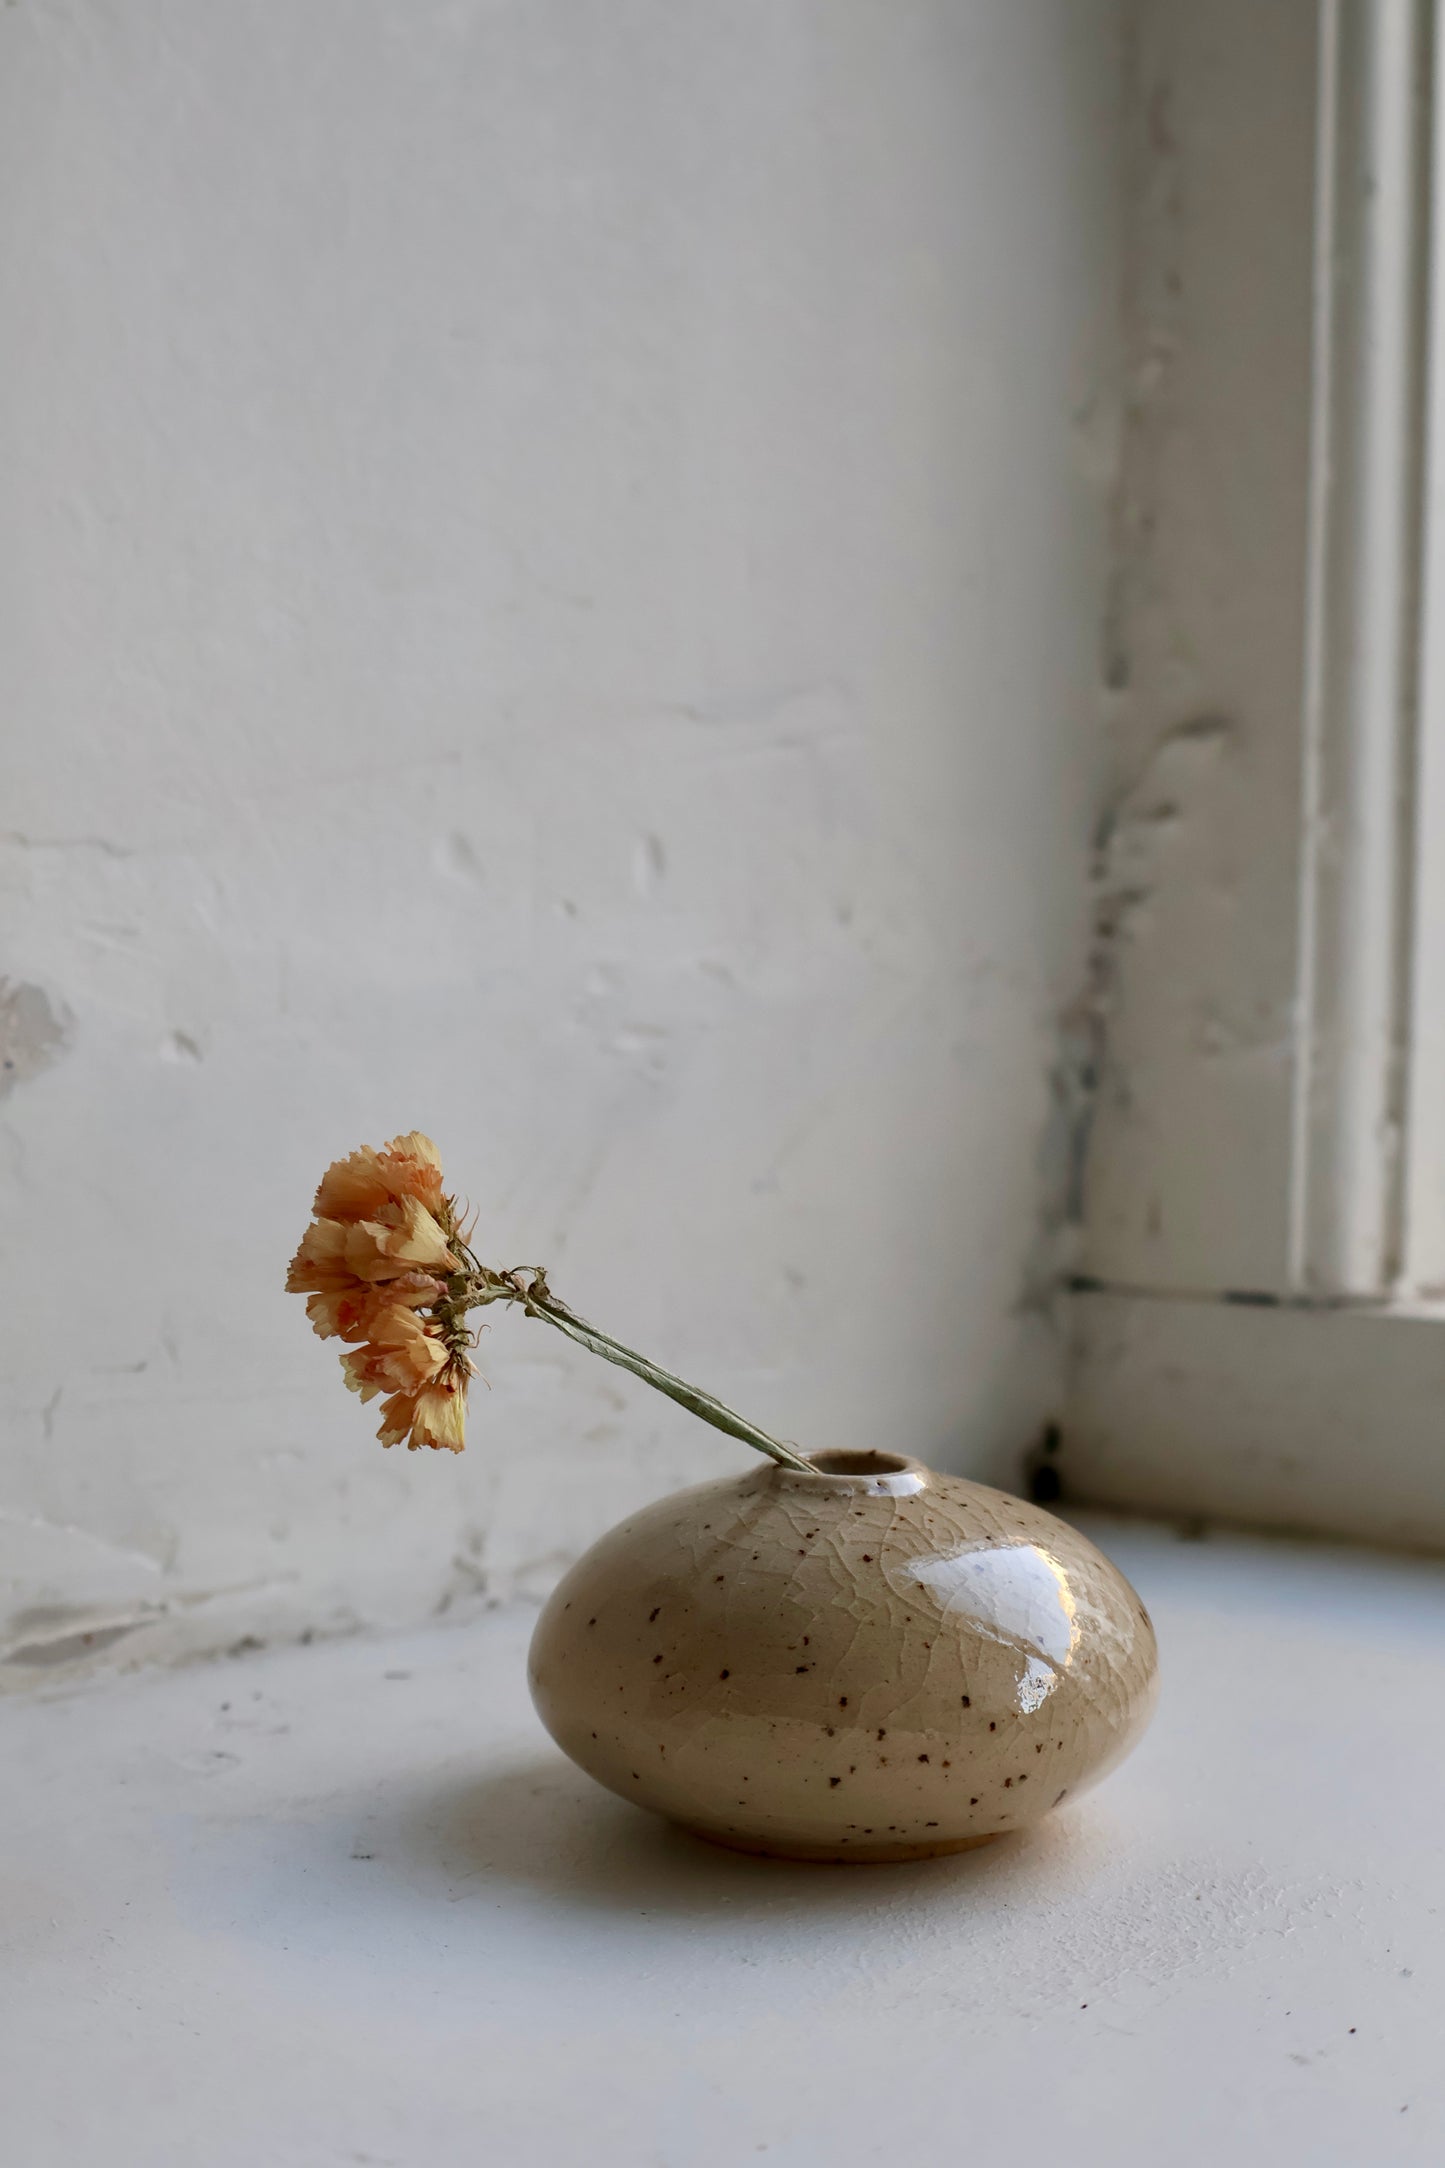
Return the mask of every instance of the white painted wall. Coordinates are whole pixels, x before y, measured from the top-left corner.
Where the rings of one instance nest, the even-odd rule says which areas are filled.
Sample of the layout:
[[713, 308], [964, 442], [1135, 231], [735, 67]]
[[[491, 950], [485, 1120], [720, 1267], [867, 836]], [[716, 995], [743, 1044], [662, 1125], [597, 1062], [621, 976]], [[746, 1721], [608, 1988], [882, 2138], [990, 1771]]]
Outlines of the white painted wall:
[[786, 0], [272, 5], [51, 0], [0, 11], [0, 696], [8, 1097], [0, 1108], [6, 1632], [33, 1659], [109, 1622], [135, 1654], [425, 1612], [452, 1597], [536, 1582], [635, 1499], [734, 1462], [736, 1450], [520, 1319], [492, 1335], [465, 1459], [387, 1457], [280, 1281], [319, 1169], [336, 1151], [417, 1123], [438, 1136], [497, 1262], [545, 1261], [573, 1304], [807, 1444], [895, 1443], [949, 1465], [1009, 1473], [1057, 1394], [1055, 1343], [1024, 1299], [1052, 1201], [1044, 1138], [1056, 1020], [1081, 974], [1094, 692], [1114, 430], [1116, 20], [1104, 0]]

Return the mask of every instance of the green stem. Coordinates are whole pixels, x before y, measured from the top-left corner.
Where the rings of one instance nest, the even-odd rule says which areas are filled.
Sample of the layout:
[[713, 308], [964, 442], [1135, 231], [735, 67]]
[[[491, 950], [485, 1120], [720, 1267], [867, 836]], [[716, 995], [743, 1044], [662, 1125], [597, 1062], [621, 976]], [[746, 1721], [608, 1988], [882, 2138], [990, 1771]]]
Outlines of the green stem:
[[581, 1320], [551, 1294], [518, 1293], [528, 1313], [544, 1319], [584, 1348], [634, 1375], [714, 1427], [756, 1449], [784, 1467], [806, 1473], [814, 1472], [810, 1463], [789, 1446], [777, 1440], [744, 1419], [712, 1395], [697, 1388]]

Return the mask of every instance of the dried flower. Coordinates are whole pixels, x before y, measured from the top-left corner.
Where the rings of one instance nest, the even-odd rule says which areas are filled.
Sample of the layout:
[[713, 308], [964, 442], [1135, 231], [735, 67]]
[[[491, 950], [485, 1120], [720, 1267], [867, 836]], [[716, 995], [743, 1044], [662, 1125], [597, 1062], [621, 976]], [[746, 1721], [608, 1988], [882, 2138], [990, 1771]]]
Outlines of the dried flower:
[[290, 1265], [287, 1290], [308, 1294], [307, 1310], [317, 1335], [357, 1343], [340, 1358], [346, 1383], [366, 1401], [385, 1391], [381, 1442], [463, 1449], [466, 1387], [472, 1370], [462, 1312], [448, 1302], [450, 1282], [464, 1270], [456, 1251], [457, 1217], [454, 1201], [443, 1194], [440, 1157], [430, 1139], [413, 1131], [376, 1151], [366, 1146], [330, 1166], [317, 1191], [313, 1219]]
[[432, 1140], [415, 1130], [393, 1140], [379, 1152], [365, 1146], [329, 1167], [318, 1188], [313, 1209], [318, 1217], [346, 1222], [357, 1222], [380, 1217], [384, 1206], [412, 1197], [440, 1219], [444, 1205], [440, 1156]]
[[285, 1286], [307, 1296], [307, 1312], [317, 1336], [349, 1343], [340, 1359], [346, 1384], [366, 1402], [382, 1394], [381, 1444], [462, 1451], [473, 1336], [464, 1322], [470, 1310], [499, 1302], [519, 1305], [592, 1352], [636, 1375], [711, 1424], [787, 1466], [807, 1470], [809, 1462], [714, 1399], [577, 1318], [550, 1290], [545, 1272], [533, 1267], [501, 1271], [479, 1264], [460, 1225], [455, 1199], [444, 1193], [440, 1155], [429, 1137], [412, 1130], [377, 1150], [363, 1146], [327, 1169], [315, 1195], [313, 1218], [290, 1265]]

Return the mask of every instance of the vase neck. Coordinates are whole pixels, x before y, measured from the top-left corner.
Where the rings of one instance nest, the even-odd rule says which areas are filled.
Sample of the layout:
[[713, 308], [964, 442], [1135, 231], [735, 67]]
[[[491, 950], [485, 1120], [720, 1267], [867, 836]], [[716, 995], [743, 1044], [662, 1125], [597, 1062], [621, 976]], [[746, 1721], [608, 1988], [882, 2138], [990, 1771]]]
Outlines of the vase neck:
[[807, 1472], [776, 1466], [770, 1472], [771, 1484], [803, 1494], [836, 1493], [899, 1497], [911, 1495], [929, 1486], [930, 1472], [921, 1462], [904, 1455], [884, 1451], [824, 1452], [808, 1456], [810, 1466]]

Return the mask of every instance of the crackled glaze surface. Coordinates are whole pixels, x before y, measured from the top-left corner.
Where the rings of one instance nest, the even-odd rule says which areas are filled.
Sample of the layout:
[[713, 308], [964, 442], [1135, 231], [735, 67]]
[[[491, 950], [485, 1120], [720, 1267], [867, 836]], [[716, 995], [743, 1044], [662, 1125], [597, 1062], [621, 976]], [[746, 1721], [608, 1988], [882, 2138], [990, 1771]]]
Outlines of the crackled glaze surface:
[[819, 1456], [819, 1472], [803, 1476], [770, 1465], [668, 1497], [604, 1536], [563, 1579], [539, 1617], [529, 1665], [534, 1702], [557, 1744], [604, 1786], [723, 1844], [792, 1857], [867, 1861], [906, 1858], [963, 1848], [1028, 1825], [1108, 1771], [1138, 1739], [1154, 1702], [1157, 1651], [1149, 1617], [1125, 1578], [1082, 1536], [1047, 1511], [962, 1478], [938, 1475], [898, 1455]]

